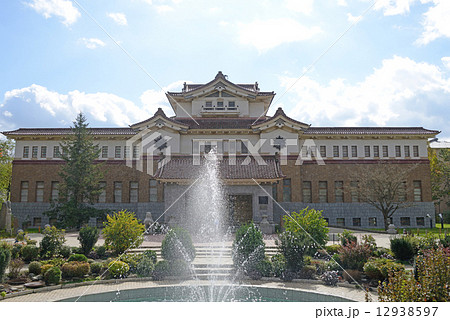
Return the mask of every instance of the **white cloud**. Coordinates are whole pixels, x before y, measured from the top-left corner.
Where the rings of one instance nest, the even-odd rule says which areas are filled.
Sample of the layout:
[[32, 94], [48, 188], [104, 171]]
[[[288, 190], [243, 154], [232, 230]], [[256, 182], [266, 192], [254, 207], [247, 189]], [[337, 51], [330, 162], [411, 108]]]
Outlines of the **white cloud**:
[[350, 13], [347, 13], [347, 20], [351, 23], [355, 23], [361, 19], [363, 17], [361, 16], [354, 16]]
[[344, 6], [344, 7], [348, 6], [347, 2], [345, 1], [347, 0], [337, 0], [337, 4], [340, 6]]
[[284, 4], [286, 8], [292, 11], [305, 14], [307, 15], [311, 14], [313, 10], [314, 0], [301, 0], [303, 1], [295, 0], [285, 0]]
[[430, 7], [426, 13], [424, 13], [424, 19], [422, 23], [424, 30], [422, 34], [416, 43], [420, 45], [425, 45], [434, 40], [441, 37], [450, 37], [450, 24], [448, 20], [450, 16], [450, 1], [446, 0], [420, 0], [424, 3], [427, 3], [431, 2], [435, 5]]
[[78, 41], [89, 49], [95, 49], [99, 47], [103, 47], [106, 45], [102, 40], [94, 38], [80, 38]]
[[127, 25], [127, 19], [125, 15], [126, 14], [120, 13], [107, 13], [107, 16], [114, 20], [118, 25], [125, 26]]
[[446, 56], [448, 57], [443, 57], [442, 56], [441, 61], [446, 68], [450, 69], [450, 57]]
[[33, 1], [26, 4], [42, 15], [47, 19], [53, 16], [56, 16], [62, 18], [62, 23], [68, 26], [76, 22], [81, 15], [77, 8], [74, 7], [72, 1], [66, 0], [31, 0]]
[[158, 13], [160, 14], [168, 12], [173, 11], [173, 7], [172, 7], [168, 5], [157, 5], [159, 6], [155, 6]]
[[[360, 83], [349, 84], [343, 79], [334, 79], [325, 86], [308, 77], [302, 77], [288, 94], [290, 101], [285, 101], [286, 105], [295, 105], [292, 109], [288, 111], [290, 116], [317, 126], [329, 125], [336, 126], [404, 125], [413, 126], [422, 126], [435, 129], [450, 131], [450, 115], [447, 109], [447, 102], [450, 98], [450, 79], [436, 66], [431, 64], [415, 62], [409, 58], [395, 56], [390, 59], [383, 60], [381, 67], [375, 70]], [[296, 79], [282, 76], [281, 83], [284, 88], [289, 88]]]
[[248, 44], [254, 46], [261, 53], [274, 48], [284, 43], [297, 42], [307, 40], [322, 32], [319, 27], [306, 27], [294, 20], [289, 18], [278, 18], [280, 19], [260, 20], [256, 20], [247, 24], [238, 22], [237, 27], [239, 35], [239, 41], [243, 44]]
[[[388, 16], [404, 14], [408, 13], [410, 10], [410, 5], [417, 1], [418, 0], [378, 0], [375, 4], [374, 8], [377, 10], [383, 10], [383, 15]], [[371, 1], [372, 3], [372, 0], [365, 0], [367, 1]]]
[[173, 116], [174, 114], [172, 107], [171, 107], [165, 94], [165, 92], [169, 91], [178, 90], [182, 88], [184, 81], [180, 80], [175, 82], [174, 82], [163, 88], [163, 90], [152, 90], [154, 89], [147, 90], [141, 95], [140, 99], [144, 109], [150, 114], [154, 114], [158, 108], [162, 108], [167, 116]]
[[11, 112], [7, 111], [4, 111], [3, 114], [5, 117], [12, 117], [13, 116]]

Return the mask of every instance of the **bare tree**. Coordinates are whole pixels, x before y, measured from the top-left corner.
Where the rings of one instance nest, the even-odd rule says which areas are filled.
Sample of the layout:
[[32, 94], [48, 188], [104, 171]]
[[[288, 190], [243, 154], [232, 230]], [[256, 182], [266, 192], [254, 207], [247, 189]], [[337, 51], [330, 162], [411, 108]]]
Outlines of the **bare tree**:
[[355, 173], [353, 180], [358, 181], [357, 186], [352, 187], [352, 192], [356, 193], [360, 201], [367, 203], [381, 212], [384, 218], [384, 224], [385, 230], [387, 230], [391, 219], [398, 209], [409, 207], [413, 205], [408, 199], [407, 195], [412, 187], [407, 185], [409, 172], [413, 170], [416, 165], [408, 165], [394, 164], [384, 161], [381, 161]]

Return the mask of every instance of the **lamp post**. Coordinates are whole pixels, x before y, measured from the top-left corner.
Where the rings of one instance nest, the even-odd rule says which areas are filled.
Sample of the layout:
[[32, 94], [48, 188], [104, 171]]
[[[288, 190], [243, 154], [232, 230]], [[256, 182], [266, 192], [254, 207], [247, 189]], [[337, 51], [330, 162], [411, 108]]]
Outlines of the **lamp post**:
[[430, 219], [430, 229], [432, 229], [433, 228], [432, 223], [432, 218], [429, 214], [425, 215]]
[[439, 213], [440, 220], [441, 226], [442, 231], [444, 228], [444, 221], [442, 213]]

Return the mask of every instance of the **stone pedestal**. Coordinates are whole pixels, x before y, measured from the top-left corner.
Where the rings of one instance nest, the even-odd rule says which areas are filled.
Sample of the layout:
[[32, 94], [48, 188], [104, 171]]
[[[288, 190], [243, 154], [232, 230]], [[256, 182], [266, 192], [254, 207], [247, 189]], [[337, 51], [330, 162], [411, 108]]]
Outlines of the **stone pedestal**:
[[262, 215], [262, 219], [259, 225], [260, 229], [263, 234], [273, 234], [274, 230], [274, 228], [273, 224], [270, 224], [267, 218], [269, 216], [265, 215]]
[[7, 233], [11, 233], [12, 229], [12, 223], [11, 219], [12, 219], [11, 205], [10, 201], [5, 201], [2, 205], [0, 212], [0, 229], [5, 229]]
[[397, 232], [395, 228], [394, 224], [390, 224], [388, 227], [388, 234], [397, 234]]
[[153, 230], [150, 230], [150, 228], [154, 222], [151, 212], [146, 212], [146, 215], [144, 220], [144, 224], [146, 231], [146, 233], [149, 233]]

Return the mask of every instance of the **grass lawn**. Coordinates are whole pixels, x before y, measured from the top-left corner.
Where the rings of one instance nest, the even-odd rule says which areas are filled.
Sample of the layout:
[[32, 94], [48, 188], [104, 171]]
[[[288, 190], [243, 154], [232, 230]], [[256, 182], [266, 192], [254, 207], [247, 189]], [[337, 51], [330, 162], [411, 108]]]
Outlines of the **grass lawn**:
[[[429, 233], [437, 234], [437, 235], [441, 233], [442, 235], [445, 234], [445, 230], [449, 236], [450, 234], [450, 224], [444, 224], [444, 229], [441, 230], [441, 225], [440, 223], [435, 225], [435, 227], [431, 229], [429, 228], [419, 228], [419, 234], [422, 235]], [[408, 230], [406, 231], [411, 231], [415, 234], [417, 234], [417, 228], [404, 228], [398, 227], [397, 230], [398, 234], [402, 234], [404, 229]], [[380, 231], [384, 231], [384, 229], [379, 229], [377, 228], [372, 230]]]

